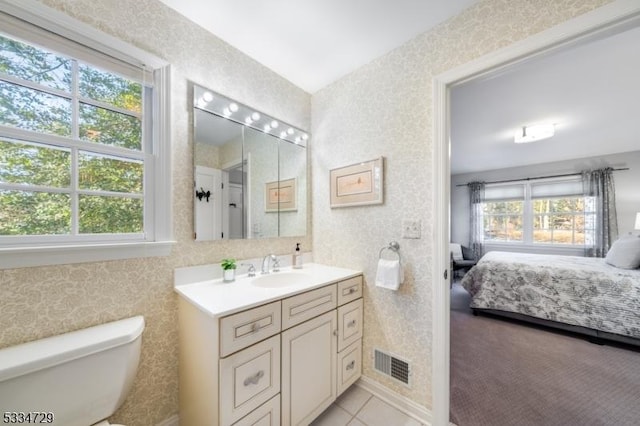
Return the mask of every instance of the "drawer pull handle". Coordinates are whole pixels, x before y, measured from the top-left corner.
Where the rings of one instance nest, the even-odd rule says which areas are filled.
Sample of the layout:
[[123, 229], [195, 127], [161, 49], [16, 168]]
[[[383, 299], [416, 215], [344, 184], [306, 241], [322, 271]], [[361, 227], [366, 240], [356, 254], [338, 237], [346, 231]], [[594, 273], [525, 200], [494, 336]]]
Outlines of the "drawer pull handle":
[[356, 319], [352, 320], [348, 323], [347, 322], [347, 327], [354, 327], [356, 324], [356, 320], [354, 320]]
[[354, 369], [355, 365], [355, 360], [353, 360], [346, 366], [346, 370], [349, 370]]
[[338, 336], [338, 330], [337, 329], [333, 331], [333, 335], [336, 336]]
[[353, 288], [350, 288], [348, 293], [351, 294], [355, 293], [357, 291], [356, 288], [352, 287]]
[[254, 375], [245, 379], [243, 383], [244, 383], [244, 386], [248, 386], [252, 384], [257, 384], [259, 381], [264, 375], [264, 371], [260, 370]]
[[259, 323], [257, 321], [255, 324], [254, 322], [251, 328], [251, 332], [253, 332], [254, 333], [259, 331], [261, 327]]

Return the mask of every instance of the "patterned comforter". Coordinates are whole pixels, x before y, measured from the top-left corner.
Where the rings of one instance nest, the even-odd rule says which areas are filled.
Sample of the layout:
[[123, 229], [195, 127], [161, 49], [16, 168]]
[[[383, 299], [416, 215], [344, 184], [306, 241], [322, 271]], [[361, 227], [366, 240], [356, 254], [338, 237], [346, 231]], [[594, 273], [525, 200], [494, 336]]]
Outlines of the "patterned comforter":
[[472, 296], [471, 308], [502, 310], [631, 337], [640, 338], [640, 270], [625, 270], [606, 264], [602, 258], [511, 253], [493, 251], [484, 255], [476, 265], [463, 277], [462, 284]]

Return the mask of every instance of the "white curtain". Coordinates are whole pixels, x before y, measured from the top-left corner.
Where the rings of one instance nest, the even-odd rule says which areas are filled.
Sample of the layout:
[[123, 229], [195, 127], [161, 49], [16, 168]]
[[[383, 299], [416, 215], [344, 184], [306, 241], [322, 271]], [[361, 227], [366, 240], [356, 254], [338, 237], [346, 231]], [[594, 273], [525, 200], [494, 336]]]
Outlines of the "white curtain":
[[483, 252], [484, 233], [483, 224], [483, 210], [485, 183], [483, 182], [469, 182], [468, 186], [470, 194], [470, 246], [476, 260], [482, 256]]
[[584, 196], [592, 198], [585, 204], [591, 207], [589, 213], [585, 207], [585, 232], [587, 233], [585, 244], [585, 256], [590, 257], [605, 257], [611, 245], [618, 236], [618, 231], [615, 198], [615, 188], [612, 168], [598, 169], [600, 170], [586, 171], [582, 173], [583, 180]]

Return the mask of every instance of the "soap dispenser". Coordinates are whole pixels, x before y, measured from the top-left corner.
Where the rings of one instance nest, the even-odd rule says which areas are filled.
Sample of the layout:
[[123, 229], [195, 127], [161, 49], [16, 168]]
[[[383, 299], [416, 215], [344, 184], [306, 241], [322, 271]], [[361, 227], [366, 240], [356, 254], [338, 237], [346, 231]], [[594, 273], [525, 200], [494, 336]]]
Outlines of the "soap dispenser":
[[292, 258], [292, 267], [295, 269], [301, 269], [303, 265], [302, 252], [301, 254], [300, 247], [300, 243], [296, 243], [296, 247]]

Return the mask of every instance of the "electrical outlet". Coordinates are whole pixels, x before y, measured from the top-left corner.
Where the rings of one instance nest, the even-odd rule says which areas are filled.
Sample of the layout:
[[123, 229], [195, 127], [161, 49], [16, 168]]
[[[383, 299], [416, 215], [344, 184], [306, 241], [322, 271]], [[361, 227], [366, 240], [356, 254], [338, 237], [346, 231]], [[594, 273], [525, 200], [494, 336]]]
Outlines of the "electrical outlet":
[[409, 239], [421, 239], [421, 220], [403, 220], [402, 225], [402, 238]]

